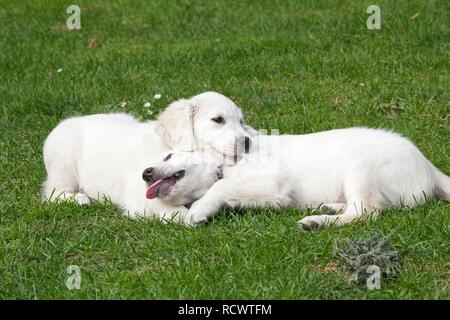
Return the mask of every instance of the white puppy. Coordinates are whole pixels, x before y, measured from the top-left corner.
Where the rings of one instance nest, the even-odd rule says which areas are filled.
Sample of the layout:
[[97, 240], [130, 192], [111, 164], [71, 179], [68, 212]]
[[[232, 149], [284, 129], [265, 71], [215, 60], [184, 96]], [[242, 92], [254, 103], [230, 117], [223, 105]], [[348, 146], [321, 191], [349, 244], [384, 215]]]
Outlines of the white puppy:
[[[325, 208], [329, 211], [341, 214], [308, 216], [300, 221], [300, 227], [307, 229], [331, 224], [344, 225], [366, 214], [378, 213], [382, 209], [390, 207], [415, 206], [435, 196], [439, 196], [450, 202], [450, 178], [434, 167], [410, 141], [395, 133], [375, 129], [357, 128], [348, 128], [328, 131], [305, 135], [262, 136], [254, 137], [251, 151], [235, 167], [223, 166], [223, 179], [216, 182], [201, 199], [193, 203], [185, 222], [193, 225], [197, 225], [209, 219], [224, 205], [235, 207], [259, 207], [268, 205], [278, 207]], [[198, 183], [208, 181], [204, 176], [214, 174], [207, 171], [195, 170], [200, 173]], [[170, 158], [175, 159], [182, 155], [176, 154]], [[205, 159], [206, 169], [209, 160]], [[176, 164], [170, 170], [176, 170]], [[169, 159], [166, 166], [171, 164]]]
[[[142, 179], [142, 172], [153, 163], [161, 160], [170, 149], [191, 151], [201, 149], [215, 155], [218, 162], [229, 162], [241, 157], [249, 138], [247, 131], [252, 129], [244, 126], [242, 112], [231, 100], [215, 92], [206, 92], [190, 98], [177, 101], [169, 105], [156, 121], [139, 122], [131, 116], [124, 114], [102, 114], [71, 118], [63, 121], [51, 132], [44, 144], [44, 161], [48, 176], [43, 186], [44, 198], [54, 201], [72, 199], [81, 204], [89, 204], [89, 197], [100, 199], [105, 196], [120, 206], [132, 217], [138, 215], [171, 218], [175, 213], [187, 214], [187, 209], [181, 205], [194, 201], [191, 197], [177, 196], [179, 188], [195, 196], [197, 186], [184, 179], [177, 181], [170, 200], [170, 205], [160, 200], [148, 201], [145, 197], [147, 186]], [[206, 171], [213, 176], [216, 169], [214, 165], [211, 172]]]

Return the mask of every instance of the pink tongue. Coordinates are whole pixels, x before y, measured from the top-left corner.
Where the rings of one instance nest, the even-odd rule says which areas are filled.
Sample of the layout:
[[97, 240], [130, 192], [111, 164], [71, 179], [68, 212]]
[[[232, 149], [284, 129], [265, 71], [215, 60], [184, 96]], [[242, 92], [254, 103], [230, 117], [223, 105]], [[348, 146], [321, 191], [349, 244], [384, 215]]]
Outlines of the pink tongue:
[[146, 193], [146, 198], [149, 199], [153, 199], [157, 197], [159, 189], [165, 184], [163, 183], [167, 183], [167, 182], [163, 180], [159, 180], [150, 185]]

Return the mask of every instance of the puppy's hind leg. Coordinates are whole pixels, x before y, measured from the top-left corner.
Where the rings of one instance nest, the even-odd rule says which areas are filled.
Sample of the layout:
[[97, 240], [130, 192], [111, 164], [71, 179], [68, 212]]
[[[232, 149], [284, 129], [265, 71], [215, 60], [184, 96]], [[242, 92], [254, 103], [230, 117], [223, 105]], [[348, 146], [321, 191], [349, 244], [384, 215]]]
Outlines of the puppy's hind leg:
[[[326, 226], [333, 225], [341, 226], [349, 223], [359, 218], [364, 215], [373, 214], [378, 214], [380, 207], [381, 195], [377, 195], [374, 189], [372, 190], [365, 186], [360, 184], [353, 184], [350, 189], [346, 191], [346, 198], [350, 200], [344, 205], [344, 211], [342, 214], [332, 215], [327, 214], [321, 215], [316, 215], [308, 216], [299, 221], [299, 227], [304, 230], [309, 230]], [[339, 207], [332, 205], [336, 208]]]
[[90, 204], [90, 200], [88, 196], [80, 192], [76, 192], [78, 188], [78, 178], [74, 169], [71, 165], [63, 162], [47, 162], [46, 165], [48, 176], [46, 180], [43, 184], [43, 195], [44, 199], [52, 202], [65, 201], [73, 201], [81, 205], [86, 205]]
[[80, 205], [90, 205], [90, 200], [88, 196], [80, 192], [76, 192], [77, 186], [76, 182], [66, 178], [61, 179], [53, 178], [48, 177], [43, 186], [43, 200], [47, 200], [51, 202], [68, 201], [73, 201]]
[[299, 227], [304, 230], [311, 230], [313, 229], [331, 225], [336, 225], [338, 226], [347, 224], [359, 218], [365, 211], [357, 208], [356, 206], [350, 205], [342, 214], [334, 215], [316, 215], [308, 216], [299, 221]]
[[79, 151], [76, 146], [78, 145], [78, 137], [77, 132], [71, 129], [70, 121], [65, 121], [56, 127], [50, 134], [46, 140], [44, 146], [43, 155], [45, 166], [47, 173], [47, 178], [43, 185], [43, 199], [54, 202], [63, 201], [74, 201], [80, 205], [86, 205], [90, 203], [90, 199], [87, 195], [76, 192], [79, 186], [78, 181], [79, 183], [76, 160], [74, 155], [79, 154]]

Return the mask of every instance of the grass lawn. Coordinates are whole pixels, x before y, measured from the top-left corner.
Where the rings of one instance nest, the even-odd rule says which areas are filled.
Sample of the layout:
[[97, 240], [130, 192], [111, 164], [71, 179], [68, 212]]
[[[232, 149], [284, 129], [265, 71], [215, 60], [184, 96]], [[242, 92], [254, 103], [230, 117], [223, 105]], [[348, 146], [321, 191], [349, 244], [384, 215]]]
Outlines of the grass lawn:
[[[450, 239], [450, 204], [436, 200], [418, 208], [388, 211], [377, 221], [366, 220], [344, 227], [304, 233], [298, 230], [296, 222], [310, 212], [293, 209], [279, 213], [263, 210], [235, 213], [225, 209], [211, 224], [193, 229], [152, 221], [132, 221], [121, 216], [118, 207], [100, 203], [81, 208], [73, 204], [40, 204], [40, 185], [45, 177], [42, 155], [43, 140], [61, 119], [74, 115], [124, 111], [143, 119], [153, 119], [170, 101], [209, 90], [218, 91], [230, 97], [243, 109], [247, 122], [256, 128], [279, 129], [281, 133], [305, 133], [352, 126], [378, 127], [396, 130], [415, 142], [426, 156], [445, 173], [450, 173], [450, 1], [378, 1], [382, 14], [381, 30], [368, 30], [366, 26], [368, 1], [197, 1], [195, 5], [188, 1], [75, 1], [81, 8], [81, 30], [67, 31], [66, 24], [68, 1], [22, 1], [0, 0], [0, 223], [0, 299], [165, 298], [356, 299], [449, 299]], [[379, 290], [347, 285], [348, 274], [334, 268], [334, 240], [343, 238], [362, 239], [391, 235], [393, 245], [405, 258], [401, 272], [395, 280], [382, 282]], [[82, 274], [81, 289], [69, 291], [66, 286], [68, 265], [79, 265]], [[151, 107], [143, 108], [144, 102], [151, 102]]]

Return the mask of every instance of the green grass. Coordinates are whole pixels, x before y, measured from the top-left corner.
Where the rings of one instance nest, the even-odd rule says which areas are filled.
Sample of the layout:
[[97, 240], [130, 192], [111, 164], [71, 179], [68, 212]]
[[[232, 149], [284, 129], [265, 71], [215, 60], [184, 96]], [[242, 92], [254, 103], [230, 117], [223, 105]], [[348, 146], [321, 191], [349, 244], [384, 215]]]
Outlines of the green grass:
[[[82, 9], [82, 30], [67, 31], [65, 25], [67, 1], [0, 1], [0, 298], [74, 299], [85, 298], [169, 298], [396, 299], [449, 299], [450, 204], [436, 200], [415, 209], [391, 210], [376, 221], [363, 221], [344, 227], [304, 233], [297, 230], [296, 221], [310, 213], [293, 209], [276, 214], [267, 209], [234, 214], [229, 210], [221, 214], [210, 224], [194, 229], [151, 221], [132, 221], [121, 216], [118, 208], [105, 203], [83, 208], [70, 204], [40, 204], [40, 185], [45, 176], [42, 158], [42, 143], [51, 130], [62, 118], [79, 114], [124, 111], [143, 119], [152, 119], [172, 100], [210, 90], [218, 91], [230, 97], [243, 109], [247, 122], [257, 128], [277, 128], [282, 133], [304, 133], [358, 125], [394, 129], [414, 141], [428, 158], [444, 172], [450, 175], [450, 3], [446, 1], [378, 1], [382, 16], [382, 30], [366, 30], [367, 3], [360, 1], [196, 1], [75, 1]], [[405, 258], [402, 273], [393, 281], [383, 282], [380, 291], [347, 285], [347, 275], [340, 271], [329, 270], [335, 260], [333, 250], [335, 238], [365, 239], [377, 234], [383, 237], [393, 233], [393, 244]], [[69, 291], [65, 286], [67, 265], [79, 265], [82, 273], [81, 290]], [[88, 44], [95, 37], [97, 46], [89, 49]], [[153, 102], [151, 109], [142, 107], [145, 101]], [[163, 94], [159, 101], [152, 97], [157, 93]], [[119, 106], [122, 101], [128, 102], [124, 109]], [[409, 19], [419, 11], [417, 19]]]

